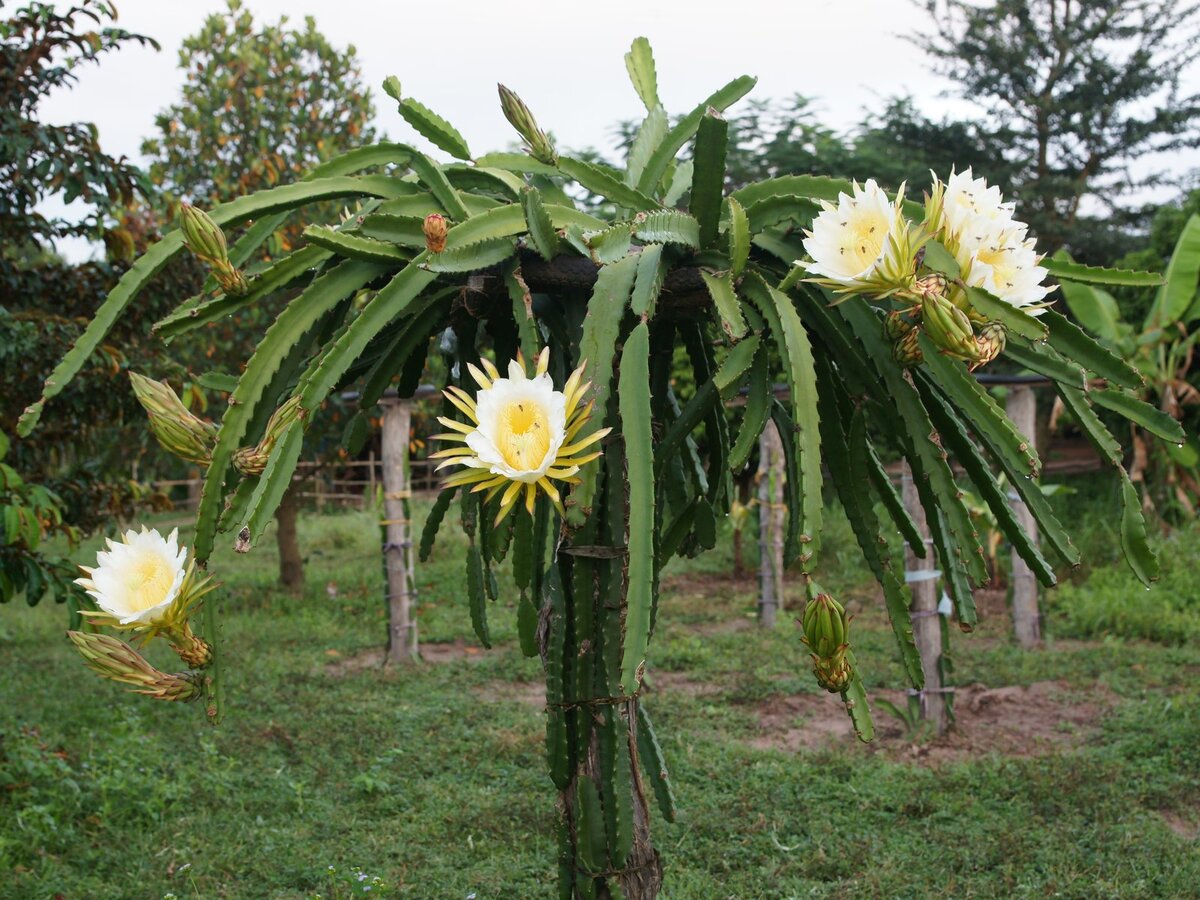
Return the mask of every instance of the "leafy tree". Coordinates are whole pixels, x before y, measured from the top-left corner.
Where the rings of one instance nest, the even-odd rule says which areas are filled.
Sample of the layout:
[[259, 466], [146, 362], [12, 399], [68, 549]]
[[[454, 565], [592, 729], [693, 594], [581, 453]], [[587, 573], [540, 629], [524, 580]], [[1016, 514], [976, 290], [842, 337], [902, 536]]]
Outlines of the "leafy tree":
[[[161, 345], [146, 342], [150, 323], [178, 295], [179, 275], [192, 269], [185, 260], [166, 269], [167, 285], [148, 294], [130, 319], [84, 359], [81, 378], [50, 405], [46, 430], [8, 445], [23, 407], [37, 399], [45, 375], [78, 338], [113, 285], [128, 268], [127, 260], [156, 237], [143, 218], [130, 213], [124, 206], [146, 191], [148, 182], [136, 168], [103, 152], [91, 124], [49, 125], [39, 119], [40, 104], [51, 91], [73, 85], [80, 67], [129, 42], [152, 45], [152, 40], [109, 25], [116, 13], [108, 3], [86, 1], [61, 11], [48, 4], [25, 5], [0, 22], [0, 385], [0, 440], [6, 464], [0, 468], [0, 505], [4, 508], [0, 549], [0, 600], [23, 592], [31, 604], [49, 592], [60, 601], [80, 599], [69, 580], [73, 567], [46, 551], [41, 539], [51, 532], [73, 537], [101, 527], [114, 516], [128, 516], [147, 503], [156, 506], [165, 501], [132, 480], [129, 467], [143, 443], [144, 420], [125, 381], [127, 367], [153, 365], [176, 375], [181, 369], [161, 354]], [[112, 259], [69, 265], [53, 253], [54, 240], [69, 236], [104, 237]], [[48, 198], [82, 202], [86, 212], [75, 221], [46, 216], [36, 206]]]
[[[157, 135], [143, 143], [141, 151], [151, 159], [150, 178], [169, 192], [206, 207], [255, 190], [295, 180], [321, 162], [358, 143], [375, 139], [370, 122], [375, 112], [370, 92], [363, 84], [355, 47], [336, 48], [320, 33], [313, 17], [306, 17], [303, 30], [289, 28], [286, 15], [273, 25], [259, 25], [240, 0], [228, 0], [226, 12], [210, 15], [196, 34], [185, 39], [179, 53], [180, 69], [186, 73], [181, 100], [156, 115]], [[291, 228], [283, 239], [283, 249], [297, 240], [298, 228]]]
[[[303, 29], [291, 29], [285, 16], [273, 25], [259, 25], [239, 0], [229, 0], [226, 11], [208, 17], [199, 31], [184, 41], [178, 58], [185, 77], [181, 100], [156, 116], [157, 136], [143, 143], [143, 152], [152, 158], [151, 179], [176, 197], [188, 196], [199, 205], [210, 206], [259, 189], [294, 181], [320, 162], [374, 137], [370, 121], [375, 113], [369, 90], [363, 85], [355, 48], [337, 49], [317, 29], [314, 18], [306, 17]], [[235, 371], [259, 339], [266, 312], [259, 303], [238, 315], [220, 318], [184, 343], [183, 353], [191, 369]], [[294, 535], [298, 497], [289, 490], [278, 516], [281, 583], [296, 590], [303, 584], [302, 558]], [[288, 250], [300, 243], [301, 220], [286, 222], [270, 241], [271, 255]], [[317, 220], [336, 221], [341, 206], [326, 203], [313, 214]], [[268, 306], [295, 295], [266, 298]]]
[[[60, 12], [52, 4], [36, 3], [17, 9], [10, 18], [0, 21], [0, 264], [6, 267], [13, 261], [38, 256], [56, 238], [68, 236], [96, 237], [105, 227], [105, 216], [114, 205], [125, 205], [146, 188], [143, 174], [123, 158], [115, 159], [101, 150], [95, 127], [89, 123], [49, 124], [38, 119], [39, 104], [53, 91], [74, 84], [79, 68], [130, 42], [157, 47], [153, 39], [105, 24], [116, 19], [115, 7], [99, 0], [85, 0]], [[49, 217], [36, 209], [39, 203], [53, 195], [68, 204], [78, 199], [91, 209], [76, 222]]]
[[872, 177], [893, 188], [906, 181], [912, 196], [919, 198], [930, 182], [930, 169], [940, 172], [970, 168], [987, 173], [988, 180], [1010, 194], [1021, 168], [1005, 157], [1013, 136], [1009, 128], [976, 121], [929, 118], [918, 109], [911, 96], [889, 98], [881, 111], [867, 113], [852, 134], [845, 167], [832, 169], [860, 179]]
[[1003, 157], [1019, 167], [1011, 182], [1023, 214], [1048, 250], [1067, 244], [1078, 257], [1095, 256], [1094, 248], [1085, 245], [1096, 224], [1085, 222], [1085, 198], [1112, 212], [1120, 208], [1122, 198], [1140, 188], [1165, 182], [1166, 174], [1158, 168], [1142, 176], [1131, 172], [1130, 163], [1199, 143], [1200, 96], [1183, 94], [1180, 77], [1200, 52], [1200, 31], [1196, 27], [1196, 7], [1173, 0], [1000, 0], [982, 4], [959, 0], [921, 0], [932, 17], [932, 30], [914, 35], [914, 42], [929, 53], [934, 69], [954, 82], [956, 91], [988, 112], [982, 121], [1009, 135]]

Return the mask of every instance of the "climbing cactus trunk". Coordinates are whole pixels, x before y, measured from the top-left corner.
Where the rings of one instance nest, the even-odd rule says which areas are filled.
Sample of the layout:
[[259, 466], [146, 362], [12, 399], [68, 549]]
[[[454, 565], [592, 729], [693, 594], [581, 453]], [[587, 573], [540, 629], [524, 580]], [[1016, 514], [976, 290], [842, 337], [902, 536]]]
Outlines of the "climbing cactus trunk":
[[[606, 448], [594, 510], [578, 528], [564, 528], [554, 563], [547, 574], [541, 633], [547, 678], [547, 746], [551, 775], [560, 793], [560, 897], [598, 898], [620, 896], [632, 899], [657, 897], [662, 881], [662, 864], [650, 838], [650, 795], [669, 800], [665, 768], [646, 713], [641, 709], [640, 686], [622, 686], [623, 631], [629, 612], [629, 566], [626, 549], [631, 516], [624, 473], [624, 435], [613, 434]], [[673, 806], [666, 802], [664, 813], [673, 818]]]

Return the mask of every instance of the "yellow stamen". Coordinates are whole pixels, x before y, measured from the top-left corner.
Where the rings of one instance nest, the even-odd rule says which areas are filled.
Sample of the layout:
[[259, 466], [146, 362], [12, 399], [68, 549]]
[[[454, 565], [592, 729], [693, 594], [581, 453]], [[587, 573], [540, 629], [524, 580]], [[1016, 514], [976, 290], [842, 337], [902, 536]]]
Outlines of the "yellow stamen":
[[552, 437], [548, 413], [538, 403], [530, 399], [511, 401], [499, 411], [498, 422], [497, 448], [508, 465], [519, 471], [528, 471], [540, 468], [549, 450]]

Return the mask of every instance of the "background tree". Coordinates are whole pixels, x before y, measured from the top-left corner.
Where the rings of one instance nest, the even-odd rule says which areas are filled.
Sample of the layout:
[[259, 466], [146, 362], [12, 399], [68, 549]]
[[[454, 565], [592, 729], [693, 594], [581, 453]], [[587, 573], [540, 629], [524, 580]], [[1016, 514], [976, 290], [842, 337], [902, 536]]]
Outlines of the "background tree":
[[[60, 12], [46, 3], [21, 7], [0, 23], [0, 384], [0, 430], [12, 434], [23, 407], [37, 398], [45, 374], [77, 338], [131, 258], [157, 235], [125, 206], [147, 191], [148, 182], [137, 168], [102, 151], [92, 124], [48, 125], [39, 119], [40, 104], [52, 90], [73, 85], [80, 67], [129, 42], [156, 46], [151, 39], [111, 26], [116, 13], [109, 4], [88, 0]], [[172, 374], [182, 370], [162, 357], [160, 346], [146, 342], [149, 321], [167, 309], [181, 274], [192, 270], [191, 262], [181, 261], [167, 269], [168, 288], [151, 292], [130, 320], [86, 361], [84, 377], [51, 405], [44, 433], [14, 442], [7, 458], [29, 483], [41, 485], [62, 500], [64, 523], [90, 532], [115, 515], [127, 514], [148, 495], [130, 478], [130, 451], [140, 446], [144, 428], [142, 413], [123, 381], [127, 366], [153, 364]], [[54, 253], [54, 240], [69, 236], [105, 239], [110, 259], [69, 265]], [[75, 220], [49, 216], [37, 207], [48, 199], [82, 202], [84, 208]]]
[[[286, 15], [273, 25], [259, 25], [239, 0], [229, 0], [226, 12], [210, 15], [196, 34], [184, 40], [178, 55], [185, 79], [180, 102], [160, 112], [154, 121], [158, 135], [143, 142], [142, 152], [151, 159], [150, 178], [168, 192], [206, 207], [258, 189], [296, 180], [312, 168], [351, 146], [375, 138], [370, 122], [375, 113], [370, 91], [364, 86], [355, 47], [336, 48], [317, 29], [315, 19], [306, 16], [303, 29], [289, 29]], [[284, 249], [296, 240], [298, 233], [293, 227], [283, 237]]]
[[[1167, 174], [1152, 165], [1155, 154], [1197, 145], [1200, 97], [1181, 93], [1181, 77], [1200, 51], [1200, 30], [1196, 29], [1196, 7], [1169, 0], [999, 0], [981, 5], [962, 0], [922, 0], [932, 19], [932, 30], [913, 35], [914, 42], [929, 53], [934, 70], [953, 81], [957, 93], [989, 112], [980, 121], [1009, 135], [1003, 158], [1019, 166], [1011, 184], [1023, 215], [1049, 251], [1067, 245], [1075, 256], [1095, 263], [1112, 245], [1094, 220], [1088, 222], [1087, 203], [1094, 202], [1108, 214], [1120, 214], [1123, 199], [1136, 190], [1165, 182]], [[1131, 167], [1139, 162], [1145, 171], [1136, 174]]]
[[[116, 159], [101, 150], [96, 129], [91, 123], [49, 124], [39, 120], [39, 105], [53, 90], [74, 85], [79, 67], [99, 61], [100, 56], [130, 42], [158, 47], [152, 39], [106, 24], [116, 19], [115, 7], [99, 0], [85, 0], [58, 13], [53, 5], [38, 3], [17, 9], [12, 16], [0, 22], [0, 267], [8, 268], [35, 258], [50, 248], [54, 239], [68, 236], [97, 237], [105, 230], [112, 207], [131, 203], [136, 193], [147, 191], [144, 175], [122, 157]], [[37, 207], [51, 196], [66, 202], [81, 201], [88, 210], [75, 221], [49, 216]]]
[[[303, 29], [289, 28], [286, 16], [273, 25], [259, 25], [239, 0], [229, 0], [227, 11], [209, 16], [198, 33], [184, 40], [178, 57], [185, 77], [181, 100], [156, 116], [157, 136], [144, 142], [142, 152], [152, 158], [150, 177], [173, 197], [187, 197], [205, 208], [258, 189], [294, 181], [319, 163], [374, 136], [370, 121], [375, 113], [369, 90], [364, 86], [354, 46], [336, 48], [317, 29], [314, 18], [307, 16]], [[266, 313], [257, 305], [215, 322], [187, 342], [190, 369], [235, 371], [259, 337]], [[287, 494], [277, 516], [281, 583], [296, 591], [303, 585], [303, 563], [296, 537], [298, 497], [293, 489]], [[269, 240], [269, 255], [289, 250], [300, 242], [301, 221], [293, 218]], [[335, 221], [342, 206], [328, 203], [317, 210], [316, 220]]]

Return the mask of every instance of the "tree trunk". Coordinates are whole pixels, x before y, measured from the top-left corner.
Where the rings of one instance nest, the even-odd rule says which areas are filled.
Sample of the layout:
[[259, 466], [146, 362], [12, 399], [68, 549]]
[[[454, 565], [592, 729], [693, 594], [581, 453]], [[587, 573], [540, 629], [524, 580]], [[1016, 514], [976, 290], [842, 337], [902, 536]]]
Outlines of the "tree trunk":
[[[1038, 586], [1035, 575], [1024, 560], [1014, 551], [1012, 555], [1012, 611], [1015, 634], [1020, 647], [1029, 648], [1037, 646], [1041, 640]], [[1036, 401], [1034, 391], [1028, 387], [1013, 387], [1009, 392], [1006, 405], [1008, 415], [1019, 432], [1029, 440], [1036, 453]], [[1037, 523], [1023, 501], [1010, 489], [1010, 501], [1019, 526], [1036, 542], [1038, 535]]]
[[[931, 550], [927, 548], [927, 557], [923, 560], [906, 547], [906, 577], [912, 592], [911, 611], [914, 641], [920, 654], [924, 676], [924, 687], [919, 695], [921, 720], [929, 722], [937, 735], [945, 730], [945, 704], [941, 678], [942, 635], [939, 612], [938, 580], [933, 574], [936, 559]], [[929, 528], [907, 460], [902, 468], [903, 498], [904, 504], [928, 548]]]
[[783, 500], [785, 462], [781, 438], [773, 421], [768, 420], [759, 440], [758, 497], [759, 514], [760, 574], [759, 620], [761, 625], [769, 628], [774, 627], [778, 610], [784, 609], [784, 567], [783, 563], [785, 506]]
[[412, 403], [408, 400], [387, 399], [383, 402], [382, 443], [382, 459], [384, 495], [384, 519], [386, 539], [384, 551], [386, 569], [389, 624], [386, 661], [388, 665], [414, 660], [418, 653], [416, 623], [412, 614], [413, 594], [413, 569], [412, 544], [409, 528], [409, 499], [411, 492], [408, 467], [410, 426]]
[[276, 512], [277, 530], [277, 544], [279, 560], [279, 582], [290, 593], [300, 593], [304, 585], [304, 570], [297, 537], [297, 520], [299, 508], [299, 482], [294, 481], [285, 492]]

